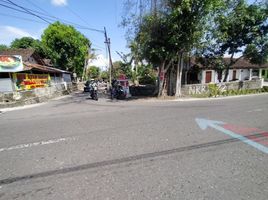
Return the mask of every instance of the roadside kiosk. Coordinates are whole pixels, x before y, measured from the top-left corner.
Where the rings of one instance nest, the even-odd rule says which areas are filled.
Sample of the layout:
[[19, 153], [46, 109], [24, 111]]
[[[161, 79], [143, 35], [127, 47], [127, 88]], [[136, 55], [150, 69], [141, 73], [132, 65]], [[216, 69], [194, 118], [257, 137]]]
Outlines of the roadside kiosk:
[[131, 96], [129, 88], [129, 81], [126, 77], [126, 76], [122, 74], [123, 75], [120, 75], [118, 79], [117, 78], [118, 83], [122, 86], [124, 91], [126, 95], [126, 98], [132, 97]]

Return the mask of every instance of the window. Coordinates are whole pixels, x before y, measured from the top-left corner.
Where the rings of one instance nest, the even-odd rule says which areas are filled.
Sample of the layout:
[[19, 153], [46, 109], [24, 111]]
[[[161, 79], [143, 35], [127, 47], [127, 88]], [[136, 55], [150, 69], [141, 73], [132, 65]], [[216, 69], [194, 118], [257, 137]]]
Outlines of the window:
[[252, 76], [259, 76], [259, 70], [258, 69], [254, 69], [253, 71], [252, 69]]

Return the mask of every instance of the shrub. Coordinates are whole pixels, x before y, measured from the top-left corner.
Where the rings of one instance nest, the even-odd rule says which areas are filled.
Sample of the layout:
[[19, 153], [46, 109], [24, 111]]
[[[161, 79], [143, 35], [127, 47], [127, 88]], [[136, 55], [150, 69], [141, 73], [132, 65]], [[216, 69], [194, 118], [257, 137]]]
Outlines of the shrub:
[[216, 97], [219, 93], [219, 89], [217, 85], [215, 84], [209, 84], [208, 86], [209, 92], [209, 96], [212, 97], [212, 96]]

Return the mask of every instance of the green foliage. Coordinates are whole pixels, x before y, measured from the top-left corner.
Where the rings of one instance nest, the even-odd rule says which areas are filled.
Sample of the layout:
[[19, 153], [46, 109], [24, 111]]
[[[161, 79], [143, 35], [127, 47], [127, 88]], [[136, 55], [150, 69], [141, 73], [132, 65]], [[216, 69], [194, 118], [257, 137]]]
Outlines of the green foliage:
[[200, 54], [208, 60], [210, 60], [209, 63], [217, 69], [217, 63], [214, 63], [215, 60], [223, 60], [224, 55], [229, 54], [229, 61], [223, 63], [222, 68], [226, 69], [227, 73], [225, 74], [224, 81], [226, 81], [228, 74], [228, 69], [240, 59], [235, 59], [234, 56], [238, 53], [245, 57], [255, 64], [259, 64], [267, 62], [268, 38], [267, 40], [268, 25], [267, 27], [268, 11], [267, 7], [257, 4], [248, 5], [245, 0], [226, 0], [226, 6], [220, 11], [215, 13], [209, 21], [211, 22], [211, 28], [207, 31], [205, 40], [204, 41], [203, 49], [200, 50]]
[[209, 92], [209, 96], [212, 97], [218, 97], [216, 96], [220, 94], [219, 90], [219, 86], [218, 88], [217, 84], [209, 84], [208, 86]]
[[0, 45], [0, 51], [5, 50], [9, 48], [7, 45], [1, 44]]
[[23, 37], [19, 39], [17, 38], [11, 42], [11, 43], [10, 47], [16, 49], [23, 48], [21, 49], [26, 49], [28, 48], [36, 50], [37, 53], [43, 58], [47, 57], [46, 56], [46, 53], [44, 48], [40, 40], [35, 39], [30, 37]]
[[88, 50], [91, 44], [89, 40], [83, 35], [74, 28], [74, 27], [62, 24], [60, 22], [56, 22], [48, 26], [48, 27], [44, 32], [42, 36], [42, 43], [48, 55], [53, 62], [54, 66], [62, 69], [77, 73], [79, 77], [82, 75], [84, 64], [88, 54]]
[[268, 86], [263, 86], [262, 91], [263, 92], [268, 92]]
[[100, 77], [103, 81], [104, 80], [108, 81], [109, 77], [108, 71], [103, 71], [100, 73]]
[[99, 67], [94, 66], [90, 66], [87, 70], [86, 74], [89, 79], [99, 79], [100, 75], [100, 71], [101, 71]]
[[112, 75], [114, 78], [118, 78], [120, 75], [124, 74], [126, 77], [131, 78], [132, 74], [131, 69], [131, 67], [130, 63], [128, 63], [120, 61], [117, 61], [113, 63], [113, 68]]
[[30, 48], [34, 48], [39, 41], [40, 43], [40, 41], [33, 39], [35, 38], [27, 37], [23, 37], [19, 39], [17, 38], [11, 42], [11, 43], [10, 47], [13, 48], [24, 48], [22, 49]]
[[167, 41], [169, 41], [169, 37], [168, 33], [170, 30], [169, 24], [166, 18], [161, 18], [155, 19], [154, 16], [146, 16], [143, 21], [143, 24], [141, 25], [139, 33], [137, 35], [136, 40], [139, 45], [142, 55], [143, 58], [154, 65], [160, 65], [163, 61], [168, 59], [172, 59], [172, 45]]
[[137, 74], [140, 85], [141, 84], [147, 85], [145, 84], [155, 85], [156, 81], [157, 78], [156, 73], [152, 66], [153, 65], [143, 65], [138, 68], [138, 74]]

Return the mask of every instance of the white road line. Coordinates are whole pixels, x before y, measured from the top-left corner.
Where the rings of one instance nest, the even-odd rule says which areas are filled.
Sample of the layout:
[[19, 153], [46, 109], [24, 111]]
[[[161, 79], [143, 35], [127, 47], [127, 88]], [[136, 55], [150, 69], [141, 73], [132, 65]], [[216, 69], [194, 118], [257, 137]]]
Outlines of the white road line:
[[14, 146], [2, 148], [0, 148], [0, 153], [5, 151], [9, 151], [14, 150], [27, 148], [41, 145], [45, 145], [57, 143], [73, 139], [75, 138], [58, 138], [60, 139], [55, 139], [44, 141], [37, 142], [25, 144], [22, 144]]
[[260, 109], [256, 109], [248, 111], [249, 112], [262, 112], [264, 110]]

